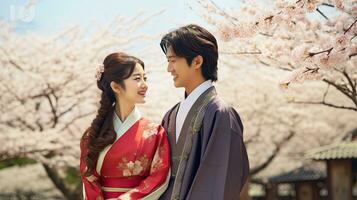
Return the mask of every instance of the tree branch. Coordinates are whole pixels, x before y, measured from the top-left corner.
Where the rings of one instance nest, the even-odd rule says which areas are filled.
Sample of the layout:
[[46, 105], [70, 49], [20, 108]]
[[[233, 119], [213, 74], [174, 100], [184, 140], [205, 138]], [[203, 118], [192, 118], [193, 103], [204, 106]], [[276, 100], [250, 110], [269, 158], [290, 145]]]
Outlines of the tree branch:
[[336, 7], [334, 5], [326, 3], [322, 3], [321, 5], [331, 7]]
[[232, 54], [243, 55], [247, 55], [252, 54], [250, 55], [260, 54], [263, 52], [259, 51], [249, 51], [235, 52], [227, 52], [221, 51], [218, 53], [223, 54]]
[[324, 101], [315, 102], [311, 101], [295, 101], [292, 103], [301, 104], [320, 104], [331, 107], [341, 109], [343, 109], [357, 111], [357, 108], [353, 107], [343, 106], [337, 105], [330, 103], [328, 103]]
[[211, 4], [215, 6], [217, 10], [218, 9], [222, 14], [222, 15], [227, 17], [231, 23], [235, 26], [238, 26], [236, 25], [238, 24], [234, 23], [240, 21], [236, 18], [230, 15], [216, 4], [213, 0], [210, 0]]
[[349, 91], [347, 87], [345, 88], [340, 85], [337, 84], [332, 81], [325, 79], [323, 79], [323, 81], [333, 86], [338, 90], [349, 98], [351, 99], [353, 98], [350, 91]]
[[[357, 96], [356, 87], [356, 82], [353, 82], [353, 81], [346, 71], [347, 70], [343, 70], [343, 72], [342, 72], [344, 76], [345, 76], [349, 84], [350, 84], [352, 96], [356, 96], [355, 97]], [[357, 106], [357, 101], [355, 102], [356, 104]]]
[[349, 55], [349, 58], [353, 57], [357, 55], [357, 51], [356, 53], [353, 53]]
[[285, 138], [280, 142], [276, 144], [276, 148], [275, 149], [271, 154], [266, 160], [266, 161], [261, 164], [258, 166], [251, 169], [250, 172], [251, 176], [258, 173], [267, 167], [274, 159], [279, 153], [284, 145], [294, 136], [295, 132], [291, 131], [290, 131], [287, 137]]
[[[339, 85], [338, 85], [335, 83], [326, 79], [324, 79], [322, 80], [328, 84], [328, 85], [326, 90], [323, 95], [323, 97], [321, 101], [294, 101], [291, 103], [302, 104], [319, 104], [335, 108], [342, 109], [357, 111], [357, 104], [356, 95], [354, 95], [353, 96], [353, 91], [348, 91], [347, 92], [348, 88], [346, 89]], [[356, 107], [352, 107], [348, 106], [338, 105], [331, 103], [326, 102], [326, 97], [329, 90], [330, 85], [334, 86], [334, 87], [349, 98], [355, 103]], [[352, 81], [351, 84], [353, 85]], [[351, 92], [352, 94], [350, 94]]]
[[85, 113], [74, 118], [73, 120], [66, 124], [64, 126], [61, 130], [62, 131], [66, 129], [72, 124], [74, 124], [74, 122], [80, 119], [91, 115], [97, 112], [98, 111], [90, 111], [92, 112]]
[[318, 54], [326, 53], [326, 51], [328, 56], [333, 49], [333, 47], [332, 47], [330, 48], [329, 49], [318, 52], [309, 52], [309, 57], [312, 57]]
[[357, 19], [345, 30], [344, 34], [345, 34], [356, 24], [357, 20]]
[[329, 18], [318, 8], [316, 8], [316, 11], [320, 14], [327, 20], [329, 20]]

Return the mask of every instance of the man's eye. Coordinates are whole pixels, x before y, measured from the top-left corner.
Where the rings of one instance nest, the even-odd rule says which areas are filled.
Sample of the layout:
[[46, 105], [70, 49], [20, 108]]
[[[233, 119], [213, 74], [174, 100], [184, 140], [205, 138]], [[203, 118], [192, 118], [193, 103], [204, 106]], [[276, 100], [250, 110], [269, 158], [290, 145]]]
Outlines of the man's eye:
[[147, 77], [144, 77], [144, 81], [146, 82], [147, 81]]
[[133, 80], [139, 81], [140, 80], [139, 76], [138, 78], [136, 78]]

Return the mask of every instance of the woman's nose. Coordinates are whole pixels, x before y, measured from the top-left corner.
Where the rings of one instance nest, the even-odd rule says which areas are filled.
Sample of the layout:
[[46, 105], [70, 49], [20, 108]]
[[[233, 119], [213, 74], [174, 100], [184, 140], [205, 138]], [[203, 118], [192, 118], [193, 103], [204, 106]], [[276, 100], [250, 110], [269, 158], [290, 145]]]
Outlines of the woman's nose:
[[147, 88], [148, 86], [146, 81], [144, 80], [142, 80], [141, 83], [140, 87], [141, 86], [143, 88]]

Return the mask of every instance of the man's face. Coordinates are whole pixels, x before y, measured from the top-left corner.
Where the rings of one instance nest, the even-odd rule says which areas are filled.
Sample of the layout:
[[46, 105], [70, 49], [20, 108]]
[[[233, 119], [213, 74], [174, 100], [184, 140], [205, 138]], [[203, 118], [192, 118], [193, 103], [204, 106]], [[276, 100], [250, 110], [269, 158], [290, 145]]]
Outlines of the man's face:
[[195, 72], [194, 68], [189, 65], [184, 57], [177, 57], [171, 47], [168, 47], [166, 55], [168, 63], [167, 70], [169, 72], [170, 72], [173, 78], [174, 83], [175, 87], [186, 87], [195, 76]]

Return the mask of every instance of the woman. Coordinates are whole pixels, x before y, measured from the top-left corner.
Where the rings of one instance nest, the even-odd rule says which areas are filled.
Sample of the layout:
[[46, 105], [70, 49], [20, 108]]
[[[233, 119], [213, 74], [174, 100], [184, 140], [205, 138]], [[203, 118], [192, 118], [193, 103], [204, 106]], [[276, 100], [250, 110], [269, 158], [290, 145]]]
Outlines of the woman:
[[144, 70], [144, 64], [141, 60], [123, 53], [114, 53], [107, 56], [102, 65], [98, 70], [96, 75], [98, 88], [102, 91], [99, 110], [97, 115], [90, 126], [85, 132], [81, 140], [80, 148], [81, 146], [80, 170], [82, 176], [83, 186], [83, 195], [85, 200], [112, 199], [129, 200], [140, 199], [158, 199], [161, 194], [166, 190], [170, 173], [170, 163], [169, 146], [165, 131], [160, 125], [152, 123], [141, 116], [135, 105], [139, 103], [144, 103], [145, 94], [147, 90], [146, 78]]

